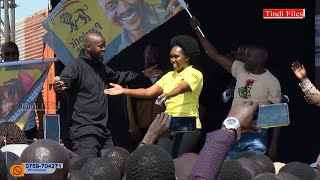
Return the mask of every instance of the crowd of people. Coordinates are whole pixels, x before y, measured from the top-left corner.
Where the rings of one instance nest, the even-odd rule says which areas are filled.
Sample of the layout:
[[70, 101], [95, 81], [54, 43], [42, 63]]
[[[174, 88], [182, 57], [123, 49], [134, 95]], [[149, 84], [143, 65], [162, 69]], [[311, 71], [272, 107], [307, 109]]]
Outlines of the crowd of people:
[[[289, 98], [281, 92], [281, 86], [279, 80], [265, 67], [268, 59], [268, 50], [262, 46], [248, 44], [240, 46], [234, 56], [221, 54], [210, 41], [199, 32], [200, 23], [194, 16], [190, 23], [208, 57], [220, 66], [234, 77], [234, 82], [226, 92], [221, 92], [223, 101], [227, 102], [233, 97], [231, 108], [222, 124], [220, 129], [205, 134], [205, 144], [199, 148], [202, 127], [199, 110], [199, 98], [203, 85], [203, 74], [191, 65], [195, 61], [199, 61], [200, 48], [197, 39], [188, 35], [178, 35], [172, 38], [170, 44], [170, 60], [173, 70], [169, 71], [163, 70], [158, 63], [159, 53], [159, 47], [153, 44], [146, 47], [144, 52], [145, 66], [142, 72], [127, 71], [123, 72], [115, 71], [102, 62], [106, 49], [106, 42], [102, 34], [90, 32], [85, 35], [83, 49], [77, 58], [65, 67], [60, 76], [60, 80], [54, 83], [55, 92], [74, 97], [74, 102], [68, 105], [73, 107], [70, 129], [71, 148], [67, 149], [64, 145], [49, 139], [42, 139], [41, 135], [35, 135], [31, 136], [13, 123], [4, 122], [0, 123], [0, 135], [7, 137], [1, 141], [0, 166], [0, 179], [16, 179], [8, 172], [12, 165], [27, 162], [40, 162], [63, 163], [63, 169], [58, 169], [52, 174], [28, 174], [17, 179], [109, 179], [113, 180], [126, 179], [130, 180], [143, 179], [200, 179], [245, 180], [250, 179], [259, 180], [266, 179], [307, 180], [320, 179], [320, 154], [311, 165], [300, 162], [292, 162], [285, 164], [281, 162], [276, 162], [278, 140], [280, 133], [280, 127], [270, 129], [260, 128], [255, 125], [254, 118], [259, 105], [289, 103]], [[108, 121], [109, 96], [126, 95], [130, 131], [138, 141], [135, 149], [131, 152], [121, 147], [114, 147]], [[307, 77], [306, 69], [298, 61], [294, 61], [291, 68], [298, 80], [307, 102], [320, 107], [320, 93]], [[176, 117], [194, 118], [194, 130], [181, 132], [170, 132], [171, 121]], [[14, 60], [19, 58], [18, 48], [11, 43], [6, 43], [0, 51], [4, 60], [6, 55], [15, 55]], [[159, 98], [165, 102], [159, 107], [153, 103]], [[36, 137], [35, 141], [27, 146], [27, 140]], [[267, 140], [268, 132], [272, 134], [270, 144]], [[133, 82], [140, 82], [135, 86], [126, 86]], [[1, 97], [1, 108], [5, 101], [5, 97]], [[42, 130], [40, 126], [33, 131]], [[22, 145], [18, 149], [13, 145]]]

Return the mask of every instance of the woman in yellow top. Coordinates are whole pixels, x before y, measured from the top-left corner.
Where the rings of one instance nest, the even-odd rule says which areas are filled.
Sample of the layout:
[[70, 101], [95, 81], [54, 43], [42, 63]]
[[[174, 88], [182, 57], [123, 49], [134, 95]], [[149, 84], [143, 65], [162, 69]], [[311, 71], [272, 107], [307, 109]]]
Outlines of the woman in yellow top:
[[149, 88], [129, 89], [124, 88], [119, 85], [110, 83], [112, 88], [104, 90], [105, 94], [114, 95], [118, 95], [122, 94], [142, 98], [149, 98], [159, 96], [165, 100], [166, 112], [174, 117], [177, 116], [193, 116], [197, 117], [197, 131], [192, 133], [177, 133], [174, 137], [166, 138], [161, 138], [158, 142], [158, 144], [167, 150], [174, 158], [184, 153], [193, 151], [197, 147], [201, 134], [199, 130], [202, 127], [199, 119], [199, 98], [203, 85], [203, 76], [201, 72], [192, 67], [191, 62], [200, 54], [200, 50], [197, 41], [192, 37], [185, 35], [177, 35], [171, 41], [170, 63], [172, 63], [174, 71], [171, 71], [164, 75], [162, 78]]

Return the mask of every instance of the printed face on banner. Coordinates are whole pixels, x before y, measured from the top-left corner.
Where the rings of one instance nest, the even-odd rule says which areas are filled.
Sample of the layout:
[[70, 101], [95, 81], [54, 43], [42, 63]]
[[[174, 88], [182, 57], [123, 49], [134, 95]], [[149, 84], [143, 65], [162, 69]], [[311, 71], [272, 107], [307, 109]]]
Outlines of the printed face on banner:
[[111, 22], [128, 30], [133, 31], [140, 30], [138, 29], [142, 27], [138, 27], [142, 25], [141, 21], [141, 15], [143, 11], [143, 8], [145, 8], [143, 0], [104, 0], [104, 6], [101, 8], [104, 8], [107, 17]]
[[[122, 28], [121, 37], [120, 43], [117, 43], [118, 48], [114, 51], [119, 52], [151, 31], [166, 21], [176, 13], [175, 10], [178, 9], [179, 3], [174, 4], [175, 1], [170, 1], [148, 0], [150, 1], [142, 0], [99, 0], [99, 3], [107, 18], [113, 25], [118, 26]], [[115, 44], [111, 44], [111, 49], [114, 49]], [[169, 6], [172, 8], [167, 8]]]
[[[8, 120], [8, 116], [12, 117], [12, 114], [15, 114], [14, 109], [19, 106], [24, 112], [25, 108], [22, 108], [27, 104], [22, 104], [21, 101], [29, 92], [34, 85], [36, 81], [42, 74], [43, 69], [36, 68], [32, 69], [28, 66], [16, 66], [10, 67], [14, 69], [9, 69], [9, 67], [4, 71], [0, 71], [0, 120]], [[30, 96], [38, 96], [32, 93]], [[29, 104], [33, 105], [34, 102]], [[24, 122], [22, 126], [23, 128]], [[27, 117], [24, 118], [27, 119]]]
[[148, 33], [168, 20], [182, 10], [178, 0], [93, 0], [65, 0], [57, 5], [48, 18], [44, 23], [44, 27], [48, 30], [49, 37], [45, 38], [45, 42], [54, 50], [56, 54], [64, 63], [68, 63], [70, 61], [70, 54], [74, 58], [78, 56], [80, 51], [83, 49], [83, 43], [85, 34], [87, 31], [100, 33], [106, 38], [106, 52], [104, 56], [104, 62], [106, 63], [114, 56], [130, 45], [138, 40]]
[[2, 85], [0, 85], [0, 119], [3, 119], [8, 113], [9, 115], [10, 110], [17, 104], [24, 94], [22, 86], [20, 81], [19, 80], [19, 79], [14, 78], [12, 79], [11, 79], [6, 82], [2, 83]]

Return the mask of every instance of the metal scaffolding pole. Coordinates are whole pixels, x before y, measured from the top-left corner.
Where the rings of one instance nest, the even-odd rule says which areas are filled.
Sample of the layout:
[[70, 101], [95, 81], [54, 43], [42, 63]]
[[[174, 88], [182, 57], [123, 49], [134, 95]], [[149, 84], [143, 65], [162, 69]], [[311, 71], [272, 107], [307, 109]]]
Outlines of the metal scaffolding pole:
[[3, 0], [4, 6], [4, 32], [5, 42], [8, 42], [10, 40], [9, 37], [10, 32], [9, 29], [9, 5], [8, 0]]
[[15, 0], [11, 0], [10, 7], [10, 12], [11, 14], [10, 19], [11, 17], [10, 21], [11, 19], [10, 23], [11, 21], [10, 28], [10, 41], [15, 42], [15, 9], [16, 7]]

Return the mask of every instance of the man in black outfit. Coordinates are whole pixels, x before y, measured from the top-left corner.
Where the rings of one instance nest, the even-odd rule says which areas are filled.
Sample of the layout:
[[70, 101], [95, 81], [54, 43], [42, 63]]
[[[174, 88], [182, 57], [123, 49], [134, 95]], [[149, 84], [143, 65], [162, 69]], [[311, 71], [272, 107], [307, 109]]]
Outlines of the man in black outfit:
[[[72, 114], [72, 120], [70, 130], [70, 138], [74, 152], [83, 157], [94, 157], [99, 156], [100, 150], [114, 147], [109, 129], [107, 128], [108, 118], [108, 96], [102, 92], [108, 87], [109, 82], [120, 83], [128, 83], [138, 78], [144, 76], [138, 73], [132, 72], [120, 72], [114, 71], [106, 65], [102, 63], [105, 50], [105, 41], [104, 37], [97, 33], [90, 32], [85, 35], [84, 44], [84, 48], [78, 57], [64, 68], [62, 72], [60, 81], [56, 81], [54, 84], [54, 88], [56, 92], [63, 93], [66, 91], [76, 97], [74, 103], [69, 105], [74, 107]], [[152, 77], [158, 75], [159, 71], [155, 69], [155, 66], [142, 71], [145, 76]]]

